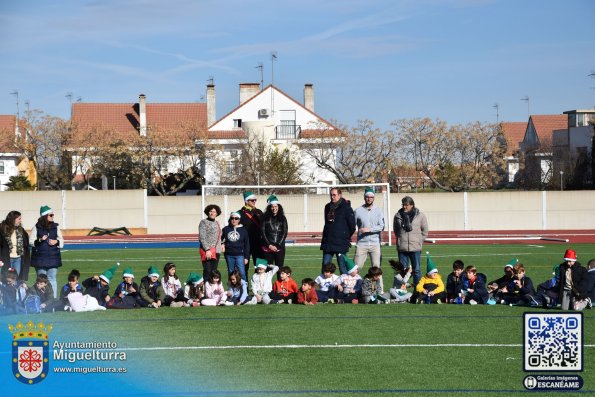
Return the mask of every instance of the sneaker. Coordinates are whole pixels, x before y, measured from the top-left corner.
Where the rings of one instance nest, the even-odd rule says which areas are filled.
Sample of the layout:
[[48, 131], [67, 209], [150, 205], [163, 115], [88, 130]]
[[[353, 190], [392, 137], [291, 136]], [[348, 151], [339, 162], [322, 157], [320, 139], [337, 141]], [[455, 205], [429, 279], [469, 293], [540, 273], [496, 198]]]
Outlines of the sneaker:
[[591, 309], [592, 307], [592, 302], [590, 298], [591, 297], [588, 297], [586, 298], [587, 302], [587, 309]]
[[477, 301], [476, 301], [472, 299], [469, 301], [470, 306], [471, 305], [477, 305]]
[[231, 301], [227, 301], [227, 299], [224, 303], [225, 306], [232, 306], [235, 304]]
[[245, 303], [245, 305], [256, 305], [257, 303], [257, 299], [258, 298], [254, 297], [253, 298]]
[[64, 308], [64, 311], [69, 311], [67, 312], [73, 311], [71, 307], [68, 305], [67, 304]]
[[335, 303], [335, 300], [331, 298], [332, 299], [328, 299], [326, 303], [333, 304]]
[[291, 304], [293, 303], [292, 299], [288, 299], [288, 302], [286, 303]]
[[441, 299], [437, 299], [436, 303], [438, 304], [442, 304], [442, 300]]
[[424, 304], [424, 301], [421, 299], [417, 299], [416, 302], [416, 304]]
[[177, 308], [182, 307], [184, 306], [184, 302], [172, 302], [170, 305], [170, 307], [175, 307]]
[[500, 303], [500, 304], [505, 305], [507, 304], [505, 300], [501, 300]]
[[497, 301], [492, 298], [490, 298], [487, 302], [488, 305], [496, 305]]

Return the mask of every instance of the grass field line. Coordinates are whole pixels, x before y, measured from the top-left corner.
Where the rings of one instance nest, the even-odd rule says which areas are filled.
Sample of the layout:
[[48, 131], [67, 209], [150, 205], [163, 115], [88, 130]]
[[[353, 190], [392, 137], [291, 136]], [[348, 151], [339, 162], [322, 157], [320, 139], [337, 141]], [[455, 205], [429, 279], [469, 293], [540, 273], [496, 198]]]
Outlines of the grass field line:
[[[141, 347], [128, 347], [118, 348], [118, 350], [127, 351], [149, 351], [172, 350], [218, 350], [241, 349], [255, 350], [258, 349], [277, 349], [281, 348], [292, 349], [334, 349], [357, 348], [440, 348], [449, 347], [472, 348], [485, 348], [489, 347], [500, 348], [515, 348], [522, 347], [522, 344], [471, 344], [455, 343], [449, 344], [444, 344], [298, 344], [276, 345], [217, 345], [195, 346], [163, 346]], [[595, 347], [595, 345], [584, 345], [584, 347], [591, 348]]]

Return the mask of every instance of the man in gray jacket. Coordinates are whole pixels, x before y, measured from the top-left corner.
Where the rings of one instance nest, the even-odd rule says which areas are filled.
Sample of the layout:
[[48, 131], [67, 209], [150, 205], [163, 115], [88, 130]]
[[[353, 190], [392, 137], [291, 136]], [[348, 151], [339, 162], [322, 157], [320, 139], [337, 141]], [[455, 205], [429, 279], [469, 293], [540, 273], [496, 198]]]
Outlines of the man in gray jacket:
[[355, 210], [355, 218], [357, 229], [357, 239], [356, 252], [354, 260], [355, 264], [363, 271], [363, 266], [369, 254], [371, 261], [371, 266], [376, 267], [380, 267], [381, 257], [381, 242], [380, 233], [384, 230], [385, 224], [382, 208], [374, 206], [374, 190], [371, 188], [366, 188], [364, 194], [364, 204]]
[[413, 199], [409, 196], [405, 196], [402, 200], [402, 208], [395, 214], [393, 224], [394, 231], [397, 239], [397, 249], [400, 262], [406, 267], [410, 264], [413, 271], [414, 289], [421, 278], [420, 263], [421, 252], [423, 243], [428, 236], [428, 224], [426, 216], [415, 205]]

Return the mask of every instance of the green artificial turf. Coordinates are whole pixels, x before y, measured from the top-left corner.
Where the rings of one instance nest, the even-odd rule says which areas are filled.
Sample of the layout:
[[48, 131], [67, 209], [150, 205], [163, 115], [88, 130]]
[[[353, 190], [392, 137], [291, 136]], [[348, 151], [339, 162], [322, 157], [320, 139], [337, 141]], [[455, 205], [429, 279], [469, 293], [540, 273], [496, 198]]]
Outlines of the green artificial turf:
[[[402, 396], [481, 396], [526, 394], [523, 385], [523, 313], [542, 310], [522, 307], [496, 306], [387, 304], [383, 305], [346, 305], [320, 304], [315, 306], [286, 305], [112, 310], [84, 313], [57, 313], [26, 316], [35, 320], [54, 324], [55, 340], [116, 341], [119, 349], [128, 349], [127, 367], [142, 370], [158, 391], [167, 390], [169, 395], [261, 395], [337, 396], [350, 395], [381, 396], [391, 394]], [[552, 265], [561, 262], [566, 245], [426, 245], [445, 280], [455, 258], [474, 265], [491, 280], [501, 275], [504, 264], [516, 257], [524, 264], [535, 285], [551, 277]], [[119, 280], [124, 267], [133, 267], [138, 282], [151, 264], [161, 269], [167, 261], [175, 262], [182, 282], [190, 271], [202, 272], [197, 249], [104, 249], [98, 250], [75, 250], [63, 252], [64, 265], [59, 271], [60, 284], [64, 285], [69, 269], [78, 268], [82, 279], [101, 272], [118, 260], [122, 265], [112, 283], [112, 290]], [[321, 251], [314, 247], [288, 247], [286, 261], [298, 282], [305, 277], [315, 278], [320, 270]], [[584, 316], [584, 390], [595, 391], [595, 355], [594, 310], [586, 310]], [[393, 274], [387, 262], [395, 256], [395, 247], [383, 247], [384, 284], [386, 288], [391, 287]], [[595, 255], [595, 245], [573, 245], [584, 264]], [[3, 318], [3, 322], [24, 321], [22, 315]], [[220, 268], [225, 279], [227, 275], [225, 261], [220, 261]], [[422, 272], [426, 268], [423, 255]]]

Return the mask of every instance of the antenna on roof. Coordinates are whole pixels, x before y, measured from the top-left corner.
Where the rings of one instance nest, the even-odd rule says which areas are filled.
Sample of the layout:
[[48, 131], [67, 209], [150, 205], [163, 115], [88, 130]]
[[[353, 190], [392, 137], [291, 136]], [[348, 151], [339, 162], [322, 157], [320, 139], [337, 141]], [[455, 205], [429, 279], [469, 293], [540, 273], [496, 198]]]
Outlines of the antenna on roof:
[[526, 95], [525, 97], [520, 99], [522, 101], [526, 101], [527, 103], [528, 119], [530, 116], [530, 98]]
[[14, 91], [9, 94], [11, 95], [15, 95], [16, 99], [16, 105], [17, 111], [16, 116], [15, 135], [16, 137], [20, 137], [19, 124], [20, 113], [19, 108], [19, 94], [18, 90], [15, 89]]
[[210, 85], [214, 85], [214, 78], [211, 74], [207, 80], [208, 84]]
[[[277, 51], [272, 51], [271, 54], [271, 85], [274, 86], [274, 62], [277, 58]], [[271, 90], [271, 114], [273, 115], [275, 114], [274, 105], [274, 91], [272, 87]]]
[[263, 87], [263, 63], [261, 62], [259, 62], [257, 66], [254, 68], [260, 69], [260, 73], [261, 83], [260, 88], [262, 91]]
[[78, 96], [76, 100], [77, 103], [81, 103], [82, 101], [82, 97], [80, 96]]
[[499, 122], [499, 104], [497, 103], [495, 103], [492, 107], [496, 109], [497, 123], [496, 123], [498, 126]]
[[[591, 77], [595, 77], [595, 72], [592, 71], [588, 76]], [[595, 89], [595, 87], [592, 88]]]

